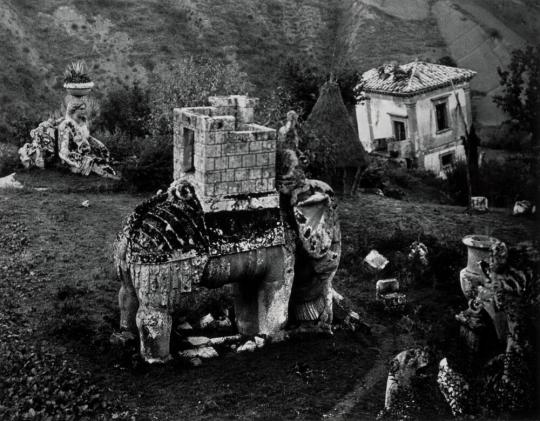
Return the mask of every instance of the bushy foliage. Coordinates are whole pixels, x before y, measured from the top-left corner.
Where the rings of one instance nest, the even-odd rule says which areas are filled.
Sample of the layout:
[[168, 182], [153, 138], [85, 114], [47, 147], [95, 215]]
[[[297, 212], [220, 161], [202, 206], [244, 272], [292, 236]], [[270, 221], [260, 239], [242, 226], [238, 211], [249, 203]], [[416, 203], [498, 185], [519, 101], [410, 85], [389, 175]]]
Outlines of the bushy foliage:
[[[500, 80], [500, 84], [503, 89], [503, 93], [494, 97], [494, 101], [502, 110], [510, 115], [510, 117], [518, 122], [521, 129], [531, 132], [537, 131], [537, 122], [540, 117], [540, 51], [538, 47], [528, 46], [523, 50], [518, 49], [513, 51], [510, 63], [506, 70], [498, 69]], [[533, 142], [538, 142], [538, 133], [533, 133]]]
[[[306, 119], [309, 115], [319, 96], [319, 90], [324, 83], [329, 80], [330, 76], [327, 71], [318, 67], [314, 66], [311, 60], [299, 58], [301, 59], [287, 61], [282, 67], [280, 79], [280, 83], [290, 94], [293, 103], [298, 105], [302, 109], [301, 118]], [[341, 95], [347, 109], [351, 109], [356, 103], [355, 92], [355, 88], [361, 79], [356, 69], [345, 63], [338, 72], [333, 76], [338, 84], [340, 88]]]
[[101, 139], [109, 149], [112, 157], [116, 160], [124, 179], [137, 190], [150, 191], [165, 187], [172, 181], [173, 163], [173, 108], [206, 105], [209, 95], [247, 94], [252, 88], [246, 74], [242, 72], [237, 64], [228, 64], [212, 58], [197, 58], [191, 57], [170, 65], [163, 65], [155, 69], [146, 88], [137, 84], [112, 91], [103, 102], [100, 115], [95, 124], [101, 131]]
[[287, 112], [293, 110], [299, 115], [303, 114], [302, 104], [296, 103], [290, 91], [281, 86], [277, 86], [274, 90], [260, 98], [259, 103], [256, 109], [256, 121], [263, 125], [277, 129], [286, 123], [286, 116]]
[[456, 62], [452, 57], [447, 55], [440, 58], [439, 59], [437, 62], [438, 64], [447, 66], [452, 67], [457, 67], [457, 63]]
[[455, 203], [464, 206], [468, 204], [467, 172], [467, 163], [463, 160], [458, 160], [450, 167], [445, 172], [446, 179], [445, 188], [449, 193]]
[[207, 104], [208, 97], [215, 95], [244, 94], [251, 92], [253, 88], [246, 73], [242, 71], [237, 63], [227, 64], [216, 59], [204, 57], [200, 58], [190, 57], [174, 63], [158, 66], [154, 72], [150, 84], [152, 95], [152, 126], [155, 132], [163, 134], [172, 134], [172, 109], [190, 106], [201, 106]]
[[5, 125], [0, 125], [0, 142], [10, 143], [19, 147], [30, 140], [30, 131], [38, 126], [39, 123], [43, 120], [42, 116], [31, 115], [31, 114], [19, 109], [15, 109], [11, 114], [10, 123]]
[[124, 179], [138, 190], [143, 191], [154, 191], [161, 188], [165, 188], [172, 182], [173, 170], [173, 153], [172, 142], [170, 138], [165, 136], [156, 136], [152, 138], [144, 140], [144, 144], [140, 148], [139, 155], [124, 162], [121, 169]]
[[93, 125], [101, 130], [106, 130], [111, 133], [120, 132], [128, 136], [132, 139], [135, 137], [143, 137], [150, 134], [151, 101], [149, 89], [141, 87], [139, 83], [135, 82], [130, 86], [121, 87], [109, 92], [100, 107], [100, 113]]
[[20, 162], [19, 159], [17, 147], [13, 145], [9, 144], [4, 144], [0, 143], [0, 177], [11, 174], [18, 166]]
[[[479, 192], [489, 200], [490, 206], [511, 206], [517, 199], [525, 199], [534, 201], [538, 196], [538, 174], [533, 173], [536, 157], [523, 155], [502, 161], [490, 160], [483, 163], [479, 169]], [[465, 161], [457, 161], [446, 173], [446, 180], [443, 186], [458, 205], [467, 205], [467, 178]]]

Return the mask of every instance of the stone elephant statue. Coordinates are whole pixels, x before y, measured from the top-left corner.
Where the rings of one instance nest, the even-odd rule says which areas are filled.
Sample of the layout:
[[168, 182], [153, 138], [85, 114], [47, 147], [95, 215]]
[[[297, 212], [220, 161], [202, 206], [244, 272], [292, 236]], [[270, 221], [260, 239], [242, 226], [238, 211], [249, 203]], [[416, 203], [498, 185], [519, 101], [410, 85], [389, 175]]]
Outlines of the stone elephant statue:
[[332, 321], [332, 280], [338, 268], [341, 250], [341, 237], [336, 202], [332, 189], [323, 182], [307, 180], [301, 191], [297, 192], [294, 197], [282, 195], [280, 208], [243, 209], [210, 213], [204, 213], [193, 186], [187, 181], [174, 182], [167, 192], [156, 195], [139, 205], [130, 216], [115, 244], [114, 259], [120, 286], [118, 298], [121, 313], [120, 330], [139, 334], [142, 357], [148, 362], [164, 362], [170, 358], [169, 342], [172, 324], [172, 313], [182, 305], [181, 295], [189, 293], [193, 285], [214, 288], [233, 283], [236, 322], [239, 333], [246, 335], [264, 334], [271, 337], [284, 329], [289, 319], [329, 329]]

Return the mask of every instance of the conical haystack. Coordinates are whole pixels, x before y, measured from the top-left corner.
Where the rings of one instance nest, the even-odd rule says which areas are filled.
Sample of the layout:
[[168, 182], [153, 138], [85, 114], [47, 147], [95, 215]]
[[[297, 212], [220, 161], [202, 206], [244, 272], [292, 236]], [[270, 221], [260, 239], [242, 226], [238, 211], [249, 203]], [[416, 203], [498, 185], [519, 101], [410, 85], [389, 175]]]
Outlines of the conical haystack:
[[305, 130], [320, 138], [328, 139], [334, 145], [333, 149], [335, 154], [335, 168], [362, 167], [367, 166], [368, 162], [367, 154], [362, 146], [350, 121], [348, 112], [343, 101], [339, 87], [337, 83], [332, 81], [327, 81], [321, 88], [319, 97], [310, 114], [304, 126]]

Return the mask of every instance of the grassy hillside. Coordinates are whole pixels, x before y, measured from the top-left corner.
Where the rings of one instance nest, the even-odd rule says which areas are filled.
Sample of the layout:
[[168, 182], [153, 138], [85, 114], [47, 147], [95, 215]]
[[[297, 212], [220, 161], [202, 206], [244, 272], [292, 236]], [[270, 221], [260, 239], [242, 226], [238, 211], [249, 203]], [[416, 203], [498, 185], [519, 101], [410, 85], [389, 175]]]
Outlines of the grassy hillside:
[[[453, 315], [466, 307], [466, 301], [459, 288], [458, 272], [466, 263], [466, 249], [459, 241], [466, 233], [490, 234], [510, 243], [534, 238], [534, 220], [512, 217], [507, 210], [497, 209], [483, 215], [467, 215], [462, 208], [435, 204], [399, 201], [373, 195], [364, 195], [339, 201], [343, 236], [343, 252], [339, 271], [334, 283], [337, 290], [352, 300], [364, 321], [372, 326], [372, 334], [339, 330], [332, 337], [312, 336], [271, 345], [253, 353], [237, 354], [229, 350], [198, 368], [188, 368], [178, 360], [163, 367], [143, 365], [128, 352], [124, 355], [109, 346], [108, 337], [118, 325], [117, 285], [112, 268], [111, 245], [125, 218], [144, 197], [123, 193], [99, 192], [100, 179], [89, 177], [85, 192], [79, 176], [68, 174], [62, 176], [50, 171], [29, 171], [17, 175], [26, 188], [16, 191], [0, 191], [0, 224], [8, 228], [0, 232], [0, 347], [9, 343], [12, 353], [3, 353], [0, 369], [16, 372], [0, 388], [16, 384], [16, 396], [0, 393], [0, 419], [7, 419], [15, 405], [24, 413], [33, 407], [37, 412], [44, 407], [43, 402], [58, 398], [56, 407], [89, 404], [87, 419], [98, 419], [96, 413], [121, 413], [127, 408], [141, 420], [216, 419], [373, 419], [382, 407], [389, 359], [403, 349], [430, 343], [447, 353], [456, 344], [457, 326]], [[363, 268], [362, 258], [374, 247], [392, 261], [380, 277], [404, 277], [404, 253], [414, 239], [428, 244], [431, 270], [408, 286], [408, 316], [385, 314], [374, 302], [374, 287], [377, 276]], [[96, 401], [85, 396], [79, 402], [72, 396], [57, 398], [55, 387], [62, 387], [62, 393], [73, 390], [83, 372], [88, 373], [84, 378], [101, 394], [100, 399], [120, 400], [121, 410], [112, 404], [96, 410]], [[453, 419], [435, 384], [435, 376], [428, 382], [427, 411], [423, 419]], [[30, 347], [40, 345], [50, 354], [61, 358], [68, 369], [79, 369], [66, 378], [51, 370], [49, 358]], [[79, 206], [83, 200], [89, 200], [90, 208]], [[38, 187], [48, 187], [49, 191], [34, 191]]]

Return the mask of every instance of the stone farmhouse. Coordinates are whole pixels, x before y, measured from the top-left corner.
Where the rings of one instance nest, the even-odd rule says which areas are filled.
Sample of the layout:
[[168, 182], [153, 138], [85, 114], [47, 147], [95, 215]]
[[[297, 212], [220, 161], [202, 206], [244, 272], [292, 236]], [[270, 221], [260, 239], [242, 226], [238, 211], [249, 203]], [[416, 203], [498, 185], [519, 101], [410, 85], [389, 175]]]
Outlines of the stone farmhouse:
[[471, 70], [416, 61], [403, 65], [388, 65], [369, 70], [363, 74], [361, 85], [357, 88], [361, 92], [357, 98], [356, 113], [360, 141], [366, 150], [373, 154], [397, 158], [407, 163], [408, 167], [415, 166], [433, 171], [444, 177], [444, 169], [457, 160], [466, 157], [460, 136], [466, 136], [466, 128], [472, 125], [471, 97], [469, 82], [477, 73]]

